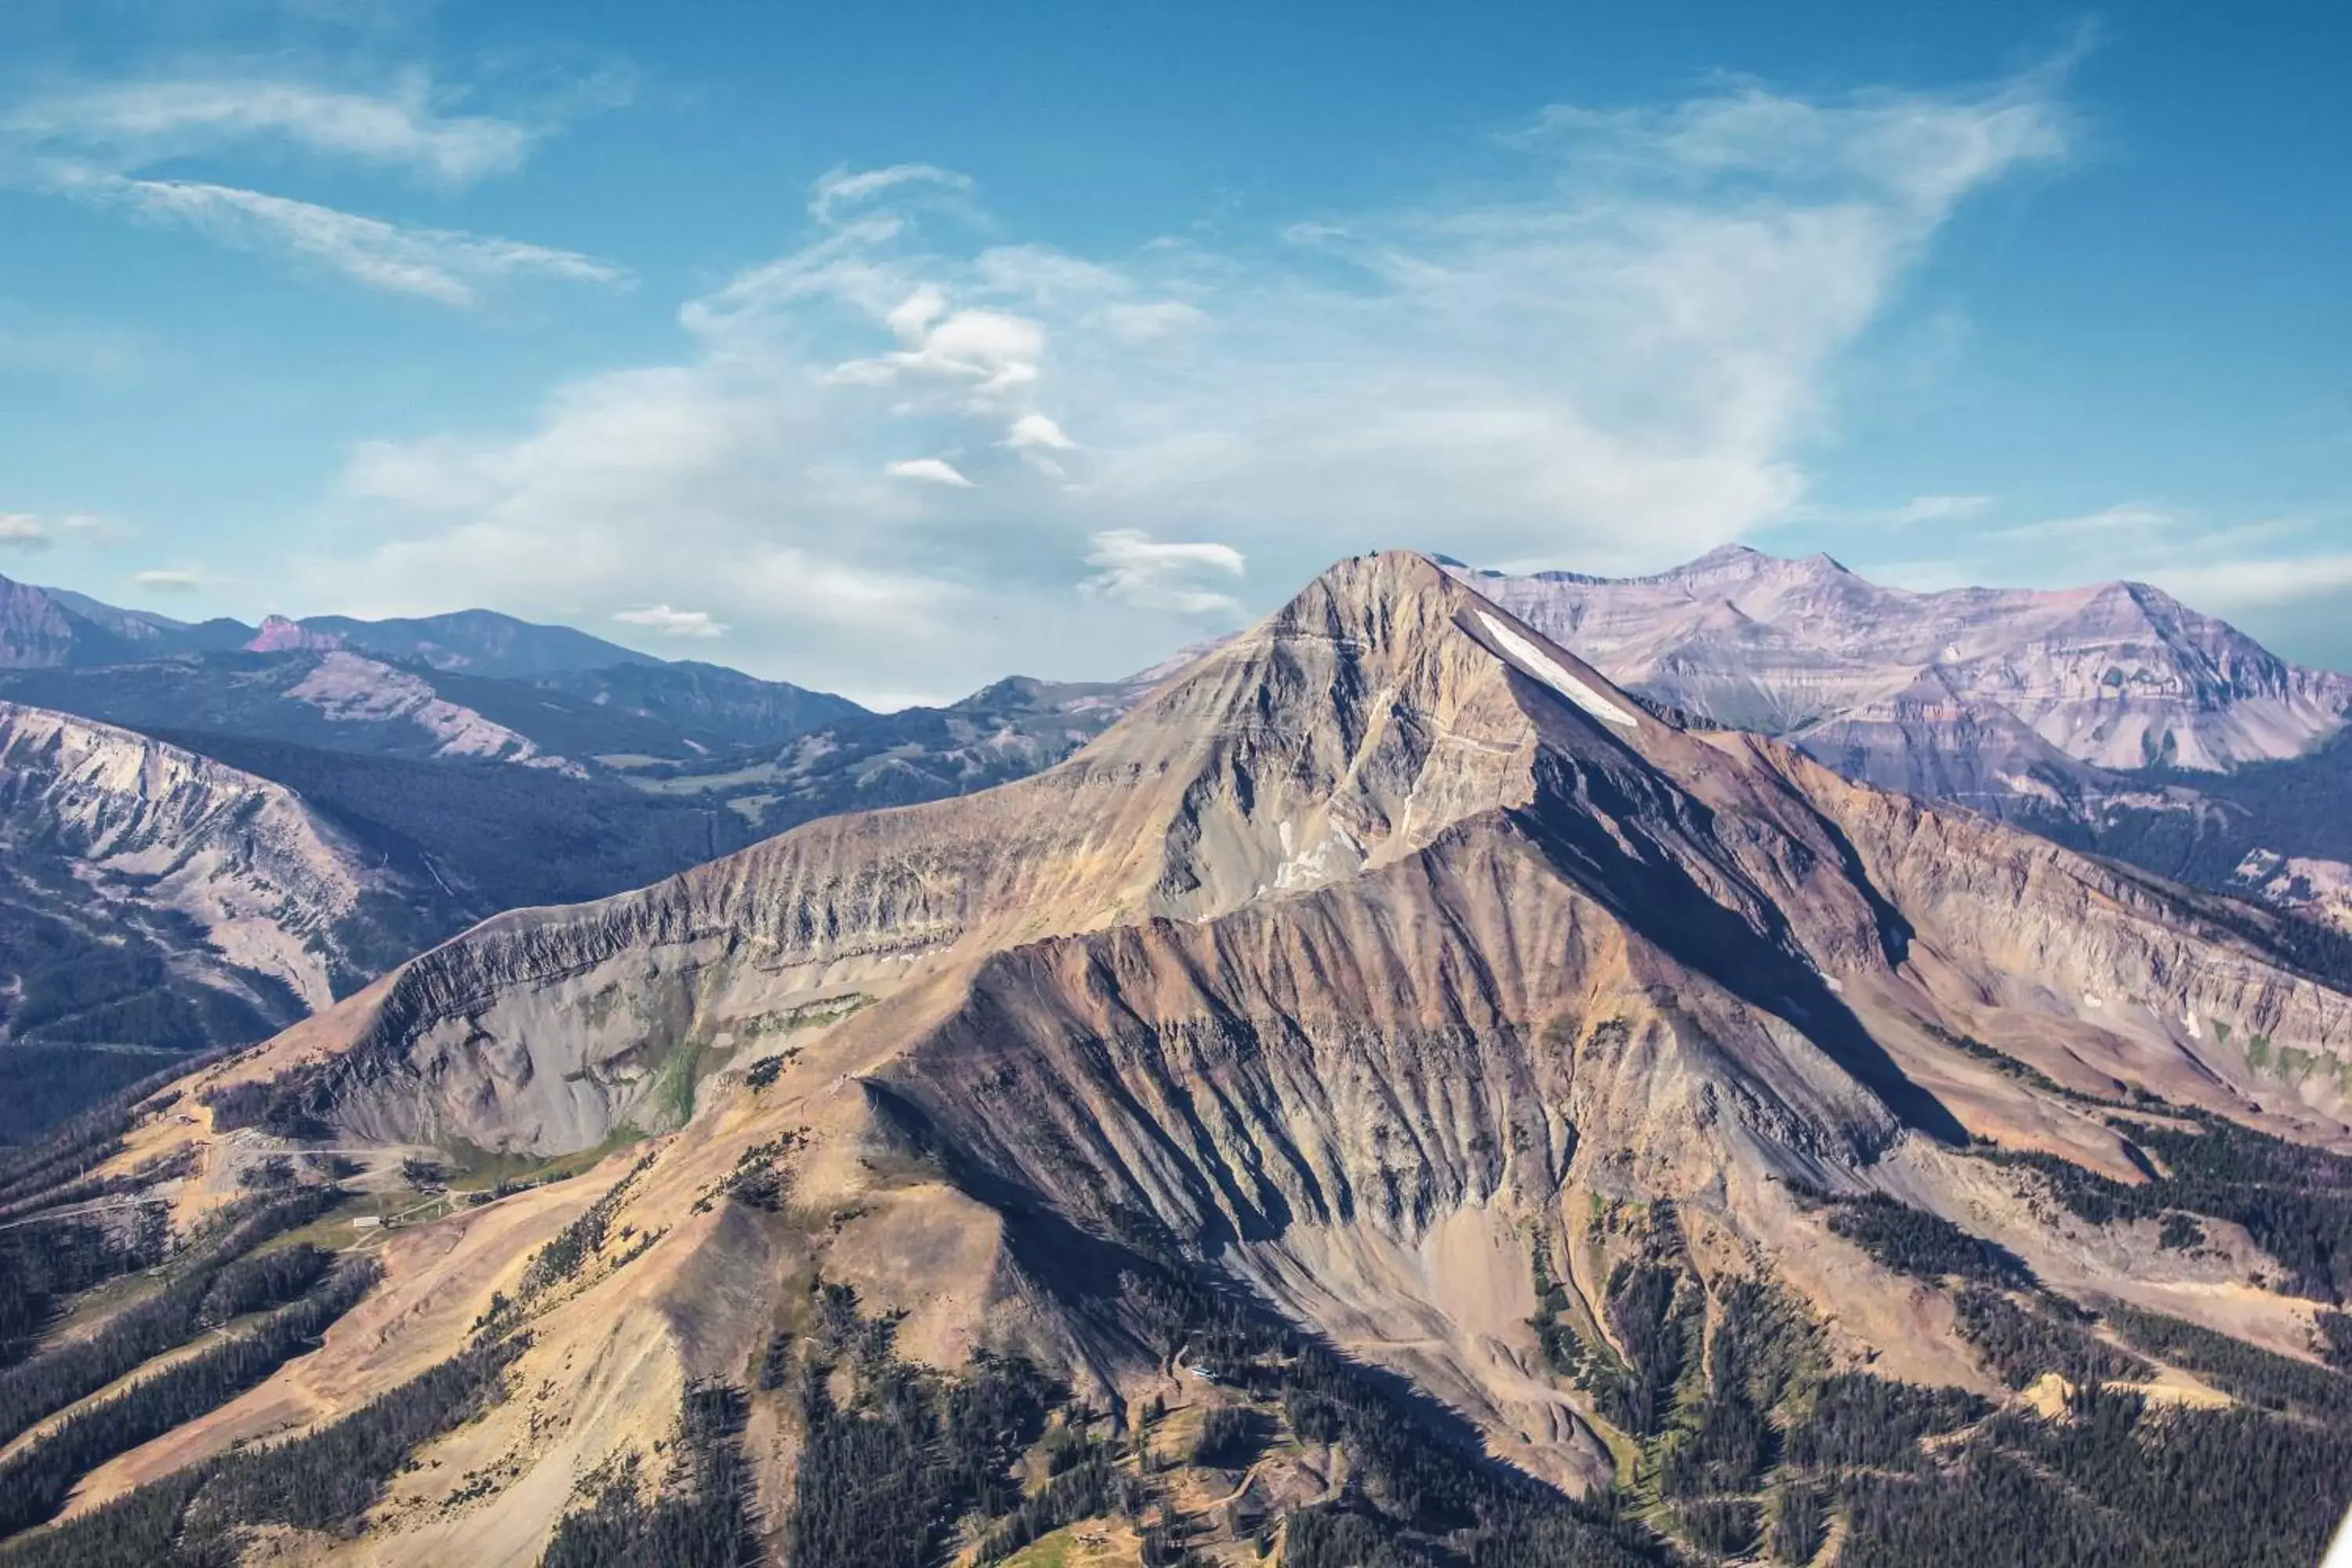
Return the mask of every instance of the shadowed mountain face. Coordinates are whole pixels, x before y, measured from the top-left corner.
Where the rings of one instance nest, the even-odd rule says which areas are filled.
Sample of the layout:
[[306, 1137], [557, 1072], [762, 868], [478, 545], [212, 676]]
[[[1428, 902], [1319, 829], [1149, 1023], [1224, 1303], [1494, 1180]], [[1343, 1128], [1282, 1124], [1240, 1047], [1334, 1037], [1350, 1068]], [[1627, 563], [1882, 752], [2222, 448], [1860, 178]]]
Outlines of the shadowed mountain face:
[[[2345, 1493], [2352, 1382], [2321, 1363], [2346, 1347], [2330, 1305], [2352, 1279], [2352, 1163], [2336, 1157], [2352, 1073], [2352, 984], [2271, 916], [1846, 780], [1774, 740], [1664, 722], [1526, 621], [1416, 555], [1341, 562], [1259, 626], [1174, 674], [1076, 755], [1033, 777], [946, 801], [825, 818], [635, 893], [498, 917], [251, 1053], [208, 1067], [0, 1182], [0, 1200], [38, 1215], [61, 1166], [196, 1220], [306, 1148], [359, 1163], [347, 1204], [413, 1223], [331, 1234], [380, 1246], [383, 1278], [306, 1358], [109, 1445], [46, 1450], [87, 1520], [21, 1548], [95, 1552], [138, 1518], [173, 1541], [259, 1540], [303, 1562], [919, 1562], [1008, 1556], [1045, 1533], [1111, 1563], [1279, 1543], [1285, 1562], [1612, 1563], [1813, 1557], [1834, 1522], [1848, 1563], [1965, 1562], [2028, 1508], [2049, 1519], [2050, 1562], [2302, 1561]], [[392, 1380], [438, 1368], [515, 1393], [408, 1433], [345, 1510], [283, 1501], [308, 1449], [231, 1449], [291, 1421], [331, 1447]], [[417, 1223], [416, 1164], [564, 1177]]]

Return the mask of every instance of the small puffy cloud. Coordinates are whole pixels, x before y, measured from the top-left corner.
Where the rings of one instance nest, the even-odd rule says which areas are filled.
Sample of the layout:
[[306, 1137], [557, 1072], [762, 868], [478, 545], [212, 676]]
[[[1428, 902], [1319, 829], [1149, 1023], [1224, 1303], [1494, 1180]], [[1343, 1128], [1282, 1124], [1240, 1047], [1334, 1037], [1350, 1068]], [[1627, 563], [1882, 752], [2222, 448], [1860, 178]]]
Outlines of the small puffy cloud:
[[887, 465], [885, 470], [890, 477], [961, 489], [975, 489], [975, 483], [945, 459], [932, 458], [895, 461]]
[[1241, 552], [1221, 542], [1161, 542], [1137, 530], [1111, 530], [1093, 534], [1085, 562], [1098, 571], [1081, 584], [1082, 593], [1121, 600], [1139, 607], [1197, 614], [1239, 612], [1241, 604], [1232, 595], [1202, 586], [1202, 579], [1243, 577], [1246, 562]]
[[730, 628], [705, 610], [677, 610], [665, 603], [646, 607], [615, 612], [612, 617], [616, 622], [645, 628], [666, 637], [709, 639], [723, 637]]
[[0, 545], [23, 549], [45, 549], [50, 542], [49, 531], [38, 517], [26, 513], [0, 513]]
[[912, 384], [909, 390], [919, 397], [929, 392], [945, 393], [950, 402], [979, 408], [1019, 392], [1037, 381], [1046, 335], [1042, 323], [1014, 314], [985, 309], [965, 309], [940, 315], [945, 300], [935, 293], [917, 292], [885, 320], [911, 346], [883, 356], [847, 361], [835, 367], [832, 376], [843, 384], [877, 386]]
[[1074, 450], [1076, 445], [1062, 430], [1056, 422], [1045, 415], [1032, 412], [1013, 421], [1003, 445], [1013, 449], [1042, 448]]
[[130, 580], [134, 586], [145, 591], [177, 594], [196, 592], [207, 585], [209, 579], [202, 573], [185, 569], [152, 569], [133, 573]]

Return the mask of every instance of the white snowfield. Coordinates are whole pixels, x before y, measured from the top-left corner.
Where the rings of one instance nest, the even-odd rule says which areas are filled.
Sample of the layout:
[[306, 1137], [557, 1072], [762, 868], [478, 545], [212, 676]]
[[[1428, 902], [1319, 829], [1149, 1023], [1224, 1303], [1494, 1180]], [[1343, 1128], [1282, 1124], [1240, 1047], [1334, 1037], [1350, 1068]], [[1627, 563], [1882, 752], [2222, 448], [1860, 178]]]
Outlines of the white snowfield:
[[1636, 731], [1640, 722], [1634, 714], [1607, 699], [1567, 669], [1541, 647], [1482, 609], [1477, 612], [1479, 620], [1507, 658], [1523, 671], [1546, 683], [1601, 721]]
[[2337, 1533], [2319, 1568], [2352, 1568], [2352, 1519], [2347, 1519]]

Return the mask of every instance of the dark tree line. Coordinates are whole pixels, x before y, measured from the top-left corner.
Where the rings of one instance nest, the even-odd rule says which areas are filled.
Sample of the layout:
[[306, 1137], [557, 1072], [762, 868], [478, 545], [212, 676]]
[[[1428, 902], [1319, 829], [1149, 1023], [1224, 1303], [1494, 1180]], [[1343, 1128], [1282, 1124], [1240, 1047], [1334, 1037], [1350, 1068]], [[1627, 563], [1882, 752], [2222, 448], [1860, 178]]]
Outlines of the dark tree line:
[[1789, 1434], [1785, 1454], [1791, 1467], [1806, 1471], [1916, 1468], [1922, 1461], [1920, 1439], [1956, 1431], [1985, 1417], [1992, 1407], [1979, 1396], [1958, 1388], [1929, 1388], [1882, 1379], [1864, 1373], [1848, 1372], [1826, 1378], [1817, 1390], [1810, 1416]]
[[257, 1384], [293, 1356], [310, 1348], [320, 1333], [373, 1286], [381, 1271], [371, 1260], [346, 1264], [294, 1303], [270, 1314], [244, 1333], [133, 1384], [120, 1394], [69, 1416], [0, 1466], [0, 1536], [16, 1533], [53, 1516], [78, 1479], [96, 1466], [192, 1420]]
[[384, 1487], [419, 1446], [457, 1426], [501, 1395], [505, 1370], [529, 1343], [520, 1337], [482, 1341], [317, 1432], [289, 1441], [239, 1450], [175, 1472], [61, 1525], [0, 1544], [0, 1568], [231, 1568], [239, 1556], [238, 1531], [251, 1525], [281, 1524], [320, 1531], [344, 1528], [377, 1501]]
[[[1010, 1473], [1015, 1459], [1042, 1434], [1049, 1410], [1066, 1395], [1027, 1362], [977, 1355], [968, 1375], [948, 1379], [899, 1360], [888, 1320], [861, 1320], [845, 1287], [823, 1286], [818, 1331], [801, 1341], [801, 1360], [790, 1392], [804, 1435], [783, 1547], [785, 1559], [801, 1568], [887, 1568], [932, 1561], [959, 1517], [998, 1518], [1021, 1503], [1021, 1489]], [[830, 1384], [837, 1370], [848, 1373], [853, 1389], [845, 1402], [834, 1399]]]
[[732, 1568], [759, 1561], [760, 1545], [751, 1512], [752, 1484], [740, 1443], [747, 1406], [742, 1391], [719, 1384], [689, 1385], [683, 1399], [671, 1474], [648, 1503], [635, 1457], [609, 1468], [592, 1489], [587, 1504], [562, 1518], [541, 1560], [541, 1568]]
[[89, 1336], [60, 1343], [0, 1376], [0, 1444], [5, 1444], [40, 1420], [109, 1384], [158, 1355], [180, 1346], [198, 1333], [248, 1312], [285, 1304], [312, 1288], [331, 1267], [332, 1256], [320, 1247], [303, 1245], [189, 1271], [153, 1298], [118, 1313]]
[[[1685, 1499], [1753, 1489], [1778, 1460], [1780, 1439], [1771, 1412], [1797, 1388], [1813, 1357], [1812, 1329], [1794, 1304], [1754, 1280], [1736, 1280], [1721, 1291], [1719, 1318], [1706, 1350], [1706, 1394], [1659, 1446], [1656, 1472], [1659, 1491], [1666, 1497]], [[1685, 1537], [1703, 1545], [1729, 1530], [1719, 1511], [1685, 1506], [1677, 1517], [1696, 1523]]]
[[1998, 1416], [1916, 1479], [1864, 1472], [1841, 1483], [1851, 1528], [1840, 1556], [1841, 1568], [2199, 1568], [2223, 1563], [2252, 1568], [2306, 1568], [2320, 1558], [2352, 1488], [2352, 1438], [2341, 1427], [2315, 1426], [2245, 1409], [2207, 1411], [2147, 1406], [2137, 1394], [2093, 1385], [2076, 1393], [2062, 1420], [2013, 1412]]
[[1772, 1521], [1767, 1539], [1767, 1548], [1774, 1561], [1786, 1564], [1810, 1564], [1826, 1542], [1830, 1520], [1822, 1488], [1802, 1482], [1790, 1482], [1779, 1488], [1775, 1493]]
[[152, 1267], [163, 1260], [169, 1243], [168, 1214], [163, 1205], [154, 1203], [100, 1218], [69, 1218], [20, 1222], [0, 1231], [0, 1365], [18, 1361], [30, 1352], [66, 1299], [119, 1276]]
[[1284, 1562], [1293, 1568], [1335, 1568], [1385, 1563], [1464, 1563], [1478, 1568], [1630, 1568], [1671, 1561], [1655, 1534], [1620, 1512], [1613, 1495], [1595, 1504], [1573, 1500], [1517, 1471], [1490, 1463], [1465, 1435], [1444, 1430], [1444, 1417], [1242, 1299], [1218, 1295], [1171, 1273], [1139, 1270], [1127, 1278], [1125, 1305], [1169, 1361], [1178, 1353], [1254, 1401], [1278, 1403], [1296, 1437], [1339, 1446], [1349, 1456], [1349, 1479], [1339, 1500], [1284, 1516]]
[[1660, 1262], [1622, 1263], [1612, 1272], [1605, 1295], [1604, 1314], [1624, 1357], [1621, 1364], [1602, 1356], [1589, 1363], [1590, 1387], [1603, 1415], [1638, 1436], [1657, 1433], [1672, 1405], [1675, 1387], [1696, 1353], [1704, 1319], [1704, 1298], [1682, 1268]]
[[1950, 1221], [1881, 1193], [1873, 1192], [1858, 1195], [1810, 1194], [1831, 1206], [1829, 1224], [1832, 1233], [1856, 1244], [1885, 1268], [1927, 1280], [1955, 1277], [1980, 1283], [2011, 1288], [2032, 1287], [2032, 1276], [2021, 1258], [1996, 1243], [1976, 1236]]
[[2180, 1226], [2182, 1214], [2237, 1223], [2290, 1272], [2289, 1288], [2313, 1299], [2339, 1303], [2352, 1291], [2352, 1158], [2272, 1136], [2209, 1113], [2175, 1110], [2169, 1114], [2194, 1123], [2194, 1130], [2118, 1115], [2107, 1120], [2130, 1141], [2126, 1149], [2139, 1159], [2146, 1180], [2133, 1186], [2042, 1152], [1981, 1152], [1984, 1157], [2039, 1172], [2069, 1211], [2092, 1225], [2158, 1218], [2172, 1227], [2168, 1246], [2194, 1245], [2202, 1238]]
[[0, 1215], [13, 1216], [106, 1194], [136, 1191], [163, 1173], [160, 1166], [176, 1157], [170, 1153], [123, 1176], [101, 1179], [89, 1173], [122, 1152], [125, 1133], [143, 1120], [167, 1113], [182, 1098], [179, 1090], [164, 1087], [182, 1075], [218, 1058], [205, 1057], [184, 1060], [168, 1069], [148, 1075], [51, 1131], [38, 1142], [23, 1148], [0, 1150]]
[[2284, 1356], [2198, 1325], [2139, 1309], [2118, 1305], [2108, 1312], [2108, 1321], [2137, 1347], [2195, 1373], [2234, 1398], [2266, 1410], [2288, 1412], [2337, 1424], [2352, 1425], [2352, 1376]]
[[1969, 1287], [1955, 1298], [1959, 1331], [2010, 1387], [2023, 1389], [2046, 1373], [2055, 1373], [2070, 1383], [2145, 1381], [2153, 1376], [2155, 1369], [2142, 1358], [2100, 1340], [2053, 1298], [2023, 1306], [2009, 1295], [1985, 1287]]

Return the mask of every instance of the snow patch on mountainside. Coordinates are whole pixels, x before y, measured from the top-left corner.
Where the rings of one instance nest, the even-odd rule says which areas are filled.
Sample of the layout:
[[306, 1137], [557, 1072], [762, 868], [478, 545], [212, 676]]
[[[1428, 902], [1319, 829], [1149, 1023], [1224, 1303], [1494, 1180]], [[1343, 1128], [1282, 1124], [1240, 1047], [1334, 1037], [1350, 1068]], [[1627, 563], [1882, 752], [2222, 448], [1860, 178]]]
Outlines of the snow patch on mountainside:
[[1517, 633], [1496, 617], [1481, 610], [1477, 617], [1505, 655], [1520, 668], [1564, 695], [1591, 715], [1612, 725], [1638, 730], [1637, 717], [1607, 699], [1571, 673], [1538, 645]]

